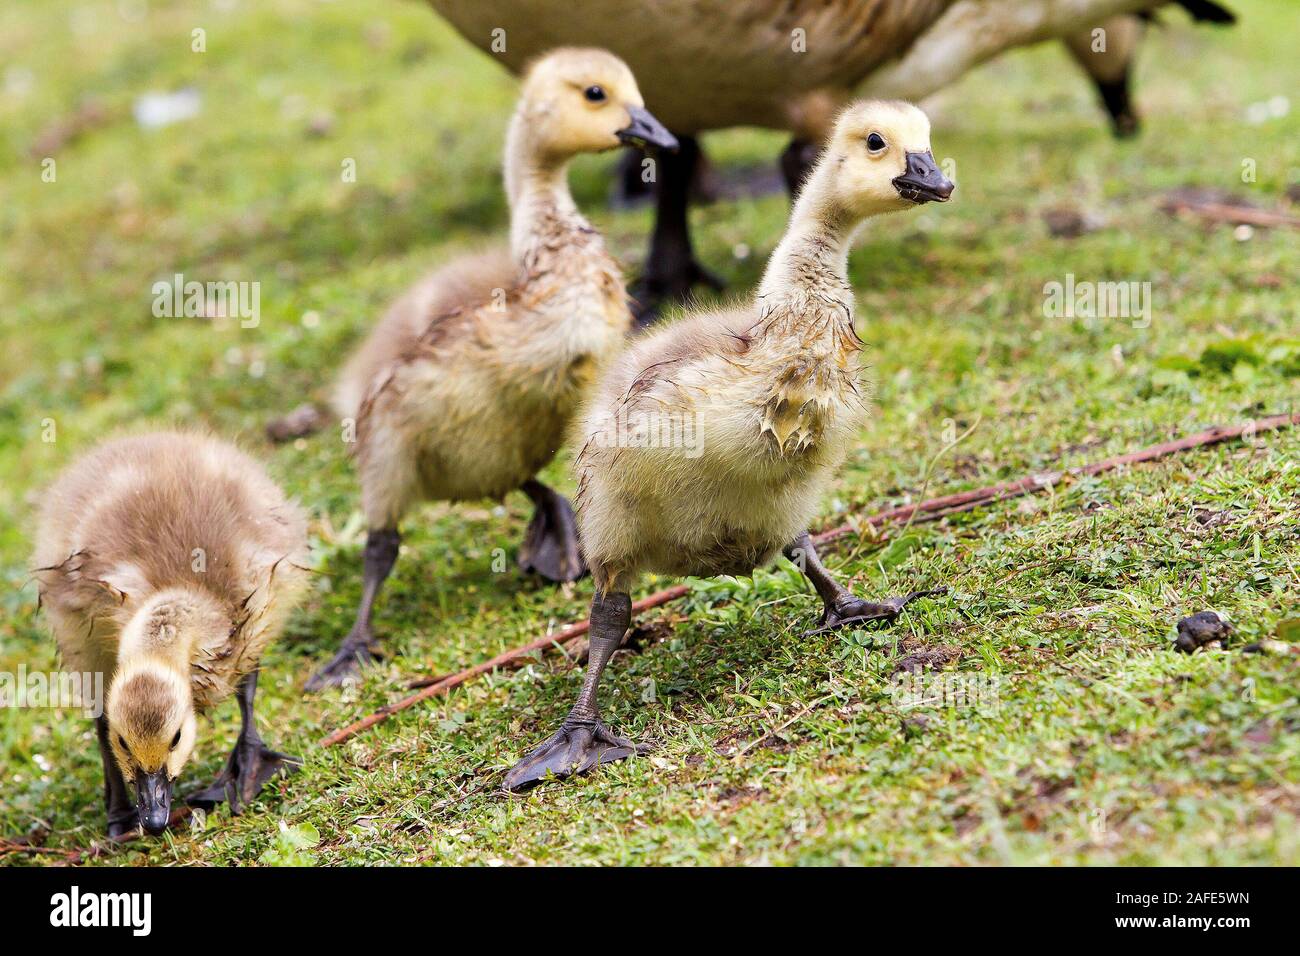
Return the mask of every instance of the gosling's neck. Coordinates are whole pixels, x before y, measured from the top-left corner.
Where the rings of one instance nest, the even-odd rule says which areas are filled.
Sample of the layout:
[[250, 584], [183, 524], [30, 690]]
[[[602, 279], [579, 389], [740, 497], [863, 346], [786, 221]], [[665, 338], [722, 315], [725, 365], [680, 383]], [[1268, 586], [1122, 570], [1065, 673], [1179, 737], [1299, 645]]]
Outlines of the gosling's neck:
[[787, 231], [770, 258], [757, 293], [758, 306], [767, 319], [765, 326], [770, 332], [812, 334], [852, 330], [854, 297], [848, 278], [847, 262], [854, 235], [862, 220], [838, 206], [831, 197], [829, 182], [832, 171], [828, 166], [820, 166], [810, 176], [793, 210]]
[[161, 665], [187, 679], [195, 649], [204, 639], [229, 627], [227, 616], [213, 598], [197, 590], [175, 587], [153, 595], [142, 604], [129, 619], [120, 636], [118, 654], [118, 671], [125, 671], [141, 665]]
[[555, 251], [565, 248], [565, 240], [576, 233], [591, 233], [591, 227], [578, 210], [569, 189], [568, 178], [569, 157], [552, 155], [539, 147], [530, 131], [535, 122], [522, 108], [513, 117], [507, 134], [504, 171], [505, 184], [511, 211], [511, 251], [517, 262], [526, 263], [544, 250]]

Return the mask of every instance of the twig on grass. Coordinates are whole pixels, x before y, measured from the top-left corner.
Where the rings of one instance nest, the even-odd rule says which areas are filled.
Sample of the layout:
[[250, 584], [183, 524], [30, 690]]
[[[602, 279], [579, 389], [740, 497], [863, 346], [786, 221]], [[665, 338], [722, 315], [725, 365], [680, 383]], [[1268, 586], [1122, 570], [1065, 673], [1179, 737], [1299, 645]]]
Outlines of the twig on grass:
[[[329, 748], [371, 727], [394, 714], [432, 697], [442, 695], [465, 682], [546, 647], [561, 644], [586, 633], [588, 629], [588, 621], [584, 620], [569, 625], [554, 634], [547, 635], [441, 680], [336, 731], [321, 740], [320, 746]], [[678, 585], [634, 602], [632, 609], [634, 614], [679, 599], [689, 592], [688, 585]]]
[[[1266, 417], [1235, 426], [1219, 426], [1174, 440], [1074, 468], [1047, 472], [893, 508], [868, 516], [857, 524], [877, 527], [896, 521], [935, 520], [994, 503], [1049, 489], [1071, 478], [1096, 475], [1134, 464], [1152, 461], [1189, 450], [1237, 439], [1246, 433], [1256, 434], [1300, 425], [1300, 412]], [[492, 670], [507, 666], [536, 651], [554, 645], [560, 645], [587, 633], [588, 622], [583, 620], [436, 682], [330, 734], [319, 742], [322, 747], [334, 746], [379, 723], [392, 715], [433, 697], [445, 694], [455, 687]], [[655, 593], [634, 603], [633, 615], [680, 599], [689, 593], [688, 585], [678, 585]], [[814, 545], [830, 544], [859, 530], [852, 524], [844, 524], [813, 536]]]
[[1201, 202], [1174, 196], [1163, 203], [1164, 211], [1171, 213], [1188, 212], [1208, 221], [1265, 228], [1300, 228], [1300, 219], [1283, 213], [1223, 202]]
[[[1300, 412], [1266, 417], [1238, 426], [1222, 426], [1076, 468], [1043, 473], [877, 512], [858, 522], [857, 527], [849, 523], [814, 535], [814, 544], [826, 545], [858, 531], [863, 526], [879, 527], [891, 522], [918, 520], [929, 521], [1050, 488], [1073, 477], [1089, 476], [1203, 447], [1238, 439], [1247, 433], [1256, 434], [1300, 425]], [[321, 748], [332, 747], [422, 701], [445, 694], [457, 686], [549, 646], [563, 644], [587, 633], [588, 623], [585, 619], [438, 681], [343, 728], [338, 729], [320, 741]], [[64, 865], [74, 865], [99, 857], [111, 849], [139, 838], [139, 831], [95, 844], [81, 850], [57, 851], [65, 854]], [[688, 585], [676, 585], [633, 603], [634, 614], [681, 599], [689, 593]], [[6, 841], [0, 843], [0, 854], [46, 850]], [[177, 823], [191, 813], [185, 805], [174, 812], [170, 823]], [[805, 710], [786, 723], [779, 730], [803, 716]]]
[[[62, 853], [65, 858], [56, 865], [77, 866], [88, 860], [95, 859], [124, 844], [136, 841], [141, 838], [141, 831], [134, 830], [129, 833], [92, 843], [89, 847], [75, 850], [51, 850], [43, 852]], [[192, 815], [192, 808], [187, 805], [182, 805], [172, 811], [168, 824], [170, 828]]]

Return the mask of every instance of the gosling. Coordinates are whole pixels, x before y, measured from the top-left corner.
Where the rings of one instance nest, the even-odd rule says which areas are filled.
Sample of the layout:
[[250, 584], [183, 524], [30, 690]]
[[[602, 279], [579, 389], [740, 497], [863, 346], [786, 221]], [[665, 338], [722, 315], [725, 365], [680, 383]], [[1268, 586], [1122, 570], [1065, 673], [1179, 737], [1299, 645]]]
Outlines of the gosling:
[[561, 49], [541, 59], [528, 71], [506, 139], [504, 177], [511, 213], [509, 248], [456, 260], [433, 273], [398, 299], [346, 367], [334, 402], [339, 415], [355, 424], [355, 452], [368, 531], [363, 557], [363, 591], [355, 622], [333, 659], [308, 680], [308, 691], [342, 684], [379, 650], [371, 624], [373, 604], [399, 553], [401, 519], [416, 501], [499, 499], [518, 488], [536, 505], [518, 560], [521, 567], [556, 582], [573, 581], [585, 573], [570, 503], [534, 477], [557, 453], [597, 367], [622, 349], [632, 321], [621, 273], [601, 237], [579, 213], [568, 189], [567, 166], [577, 154], [604, 151], [624, 144], [675, 150], [677, 141], [644, 107], [635, 79], [623, 61], [599, 49]]
[[[874, 603], [859, 598], [835, 581], [820, 562], [806, 530], [827, 484], [867, 419], [847, 259], [854, 233], [866, 218], [949, 198], [955, 186], [940, 172], [931, 153], [929, 121], [922, 111], [904, 102], [857, 102], [840, 115], [825, 151], [811, 173], [751, 305], [730, 310], [695, 313], [632, 346], [603, 377], [581, 424], [576, 518], [597, 591], [591, 606], [589, 663], [577, 701], [557, 732], [522, 759], [505, 777], [506, 789], [519, 790], [551, 776], [562, 777], [638, 753], [638, 745], [612, 732], [600, 719], [596, 691], [607, 662], [630, 624], [630, 589], [640, 571], [699, 576], [748, 574], [783, 552], [804, 571], [824, 603], [824, 627], [895, 618], [915, 595]], [[678, 436], [677, 442], [642, 441], [646, 434]]]
[[260, 655], [281, 629], [305, 586], [306, 520], [256, 462], [227, 443], [200, 434], [163, 432], [109, 441], [75, 462], [46, 493], [41, 510], [34, 561], [41, 599], [65, 663], [77, 671], [103, 673], [110, 690], [96, 726], [104, 773], [109, 836], [120, 837], [138, 827], [157, 836], [169, 823], [174, 784], [196, 747], [196, 715], [236, 692], [243, 722], [238, 739], [215, 783], [190, 798], [191, 804], [210, 807], [225, 799], [237, 814], [276, 772], [292, 769], [299, 761], [266, 748], [258, 733], [253, 712]]

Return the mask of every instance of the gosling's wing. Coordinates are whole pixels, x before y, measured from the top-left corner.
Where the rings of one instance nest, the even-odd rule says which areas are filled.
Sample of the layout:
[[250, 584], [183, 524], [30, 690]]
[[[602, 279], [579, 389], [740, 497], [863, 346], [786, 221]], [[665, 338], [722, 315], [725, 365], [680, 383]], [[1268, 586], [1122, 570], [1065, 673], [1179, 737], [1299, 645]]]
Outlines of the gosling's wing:
[[347, 363], [339, 379], [334, 405], [341, 417], [359, 418], [363, 404], [391, 378], [392, 371], [402, 363], [429, 356], [468, 327], [463, 319], [482, 306], [500, 303], [504, 306], [519, 282], [519, 269], [506, 247], [499, 247], [453, 260], [420, 280], [395, 301]]
[[590, 470], [599, 454], [617, 455], [621, 443], [609, 430], [621, 428], [643, 413], [689, 414], [695, 398], [694, 393], [703, 380], [692, 372], [703, 366], [740, 357], [749, 349], [752, 340], [749, 333], [758, 315], [750, 306], [694, 314], [673, 322], [636, 341], [607, 371], [580, 418], [573, 444], [579, 450], [575, 461], [579, 503], [584, 498]]

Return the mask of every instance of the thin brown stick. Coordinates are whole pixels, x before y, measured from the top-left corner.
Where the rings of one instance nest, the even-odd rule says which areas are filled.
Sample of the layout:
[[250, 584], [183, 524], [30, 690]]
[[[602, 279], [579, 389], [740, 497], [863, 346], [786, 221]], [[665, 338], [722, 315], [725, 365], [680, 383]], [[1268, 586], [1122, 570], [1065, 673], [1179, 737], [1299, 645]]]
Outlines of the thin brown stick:
[[[1198, 447], [1208, 446], [1239, 438], [1248, 431], [1254, 434], [1300, 425], [1300, 413], [1268, 417], [1238, 426], [1220, 426], [1193, 435], [1068, 470], [1048, 472], [890, 509], [868, 516], [863, 523], [875, 527], [898, 520], [938, 520], [946, 516], [1052, 487], [1069, 477], [1100, 474], [1123, 466], [1151, 461]], [[443, 694], [473, 678], [545, 647], [562, 644], [585, 634], [589, 623], [584, 620], [497, 656], [488, 661], [436, 681], [423, 689], [337, 731], [322, 739], [320, 746], [331, 747], [422, 701]], [[36, 852], [65, 854], [64, 865], [75, 865], [101, 856], [110, 849], [140, 838], [138, 831], [79, 850], [59, 851], [0, 840], [0, 853]], [[632, 604], [634, 614], [675, 601], [690, 593], [687, 585], [678, 585], [653, 594]], [[852, 525], [842, 525], [813, 536], [817, 545], [830, 543], [857, 531]], [[190, 807], [182, 806], [172, 814], [171, 825], [190, 816]]]
[[[1213, 445], [1239, 438], [1248, 431], [1254, 434], [1300, 425], [1300, 413], [1271, 416], [1236, 426], [1219, 426], [1181, 438], [1071, 469], [1047, 472], [893, 508], [868, 516], [863, 523], [876, 527], [895, 521], [917, 520], [933, 520], [1053, 487], [1071, 477], [1099, 474], [1129, 465], [1152, 461], [1195, 448]], [[433, 697], [442, 695], [469, 680], [552, 645], [560, 645], [587, 632], [588, 622], [583, 620], [436, 682], [332, 733], [321, 740], [321, 747], [334, 746], [379, 723], [392, 715]], [[687, 585], [678, 585], [655, 593], [634, 603], [633, 615], [680, 599], [690, 592]], [[815, 545], [829, 544], [858, 530], [852, 525], [847, 524], [818, 533], [813, 538]]]
[[[135, 830], [118, 837], [111, 837], [103, 841], [93, 843], [88, 847], [79, 850], [65, 851], [66, 857], [59, 865], [76, 866], [88, 860], [98, 858], [110, 850], [122, 845], [141, 839], [142, 835], [141, 831]], [[167, 827], [172, 827], [192, 815], [192, 808], [186, 804], [172, 810]]]
[[18, 840], [11, 840], [0, 836], [0, 857], [11, 854], [50, 855], [67, 855], [70, 851], [40, 846]]
[[1185, 200], [1172, 199], [1165, 203], [1165, 210], [1173, 213], [1188, 212], [1206, 220], [1238, 225], [1249, 225], [1264, 228], [1300, 228], [1300, 219], [1279, 212], [1223, 203], [1198, 203]]
[[[584, 620], [569, 625], [554, 634], [546, 635], [520, 647], [503, 653], [487, 661], [450, 676], [328, 735], [319, 744], [325, 748], [333, 746], [371, 727], [394, 714], [432, 697], [442, 695], [465, 682], [541, 649], [560, 644], [587, 633], [588, 621]], [[634, 603], [632, 607], [633, 614], [679, 599], [690, 591], [687, 585], [679, 585], [656, 593]]]

